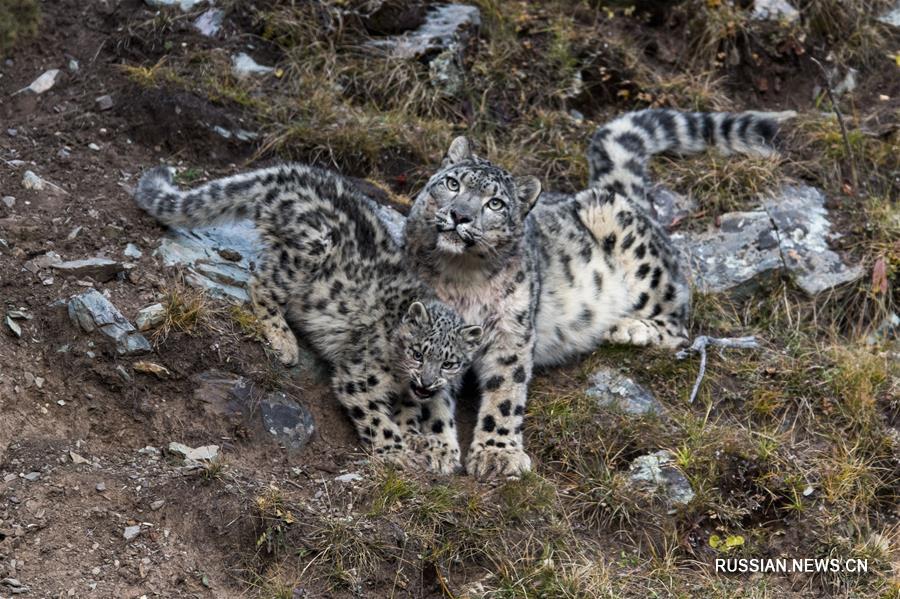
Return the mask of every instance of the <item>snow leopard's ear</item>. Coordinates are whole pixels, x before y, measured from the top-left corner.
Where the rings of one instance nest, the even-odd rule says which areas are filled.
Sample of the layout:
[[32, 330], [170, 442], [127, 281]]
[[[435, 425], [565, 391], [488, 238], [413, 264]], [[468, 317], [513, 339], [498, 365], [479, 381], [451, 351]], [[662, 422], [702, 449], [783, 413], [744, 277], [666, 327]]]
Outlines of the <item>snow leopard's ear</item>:
[[411, 304], [404, 319], [407, 322], [419, 326], [430, 325], [431, 320], [426, 307], [422, 302], [416, 301]]
[[466, 326], [460, 328], [458, 332], [469, 349], [471, 351], [477, 348], [481, 343], [483, 336], [483, 327], [476, 325]]
[[450, 166], [472, 158], [471, 146], [468, 140], [465, 136], [459, 136], [453, 140], [442, 163], [442, 167]]
[[525, 176], [521, 177], [516, 177], [514, 181], [518, 198], [525, 206], [526, 211], [530, 210], [535, 203], [541, 192], [541, 182], [537, 177], [531, 176]]

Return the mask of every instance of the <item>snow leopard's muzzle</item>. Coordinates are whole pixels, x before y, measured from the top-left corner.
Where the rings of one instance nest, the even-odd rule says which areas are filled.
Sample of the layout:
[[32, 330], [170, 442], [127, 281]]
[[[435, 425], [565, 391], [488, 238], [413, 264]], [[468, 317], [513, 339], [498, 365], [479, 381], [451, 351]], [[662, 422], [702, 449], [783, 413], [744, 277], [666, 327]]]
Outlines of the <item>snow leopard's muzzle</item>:
[[474, 194], [456, 198], [448, 205], [443, 207], [437, 212], [435, 222], [438, 235], [448, 241], [447, 237], [453, 234], [468, 247], [475, 245], [483, 236], [483, 230], [481, 224], [481, 212], [480, 197]]

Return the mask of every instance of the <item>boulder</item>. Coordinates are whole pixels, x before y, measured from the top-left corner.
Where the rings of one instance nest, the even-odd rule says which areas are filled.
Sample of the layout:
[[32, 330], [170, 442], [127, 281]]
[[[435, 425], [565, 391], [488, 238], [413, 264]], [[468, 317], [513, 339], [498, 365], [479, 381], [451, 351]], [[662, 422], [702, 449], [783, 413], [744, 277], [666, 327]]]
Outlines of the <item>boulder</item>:
[[316, 429], [312, 414], [301, 404], [294, 401], [282, 392], [272, 392], [260, 404], [261, 413], [265, 430], [290, 449], [301, 449], [307, 445], [312, 438]]
[[53, 263], [49, 266], [62, 274], [72, 276], [79, 278], [88, 277], [92, 278], [99, 282], [106, 282], [116, 278], [120, 272], [124, 272], [125, 268], [123, 264], [119, 262], [105, 258], [100, 257], [87, 259]]
[[68, 312], [71, 320], [87, 332], [97, 331], [114, 342], [118, 353], [122, 355], [133, 355], [148, 352], [152, 349], [149, 343], [107, 298], [96, 290], [92, 289], [86, 292], [72, 297], [68, 303]]
[[478, 30], [481, 22], [479, 9], [474, 6], [459, 4], [433, 5], [426, 14], [424, 23], [415, 29], [401, 34], [373, 40], [368, 43], [372, 46], [384, 50], [394, 58], [419, 58], [424, 56], [437, 54], [449, 48], [462, 48]]
[[675, 466], [674, 456], [668, 451], [662, 450], [635, 458], [629, 469], [629, 481], [636, 490], [663, 498], [669, 505], [686, 505], [693, 499], [695, 494], [688, 480]]
[[705, 292], [729, 292], [737, 296], [749, 295], [757, 288], [760, 282], [776, 273], [786, 272], [792, 275], [799, 287], [812, 296], [839, 285], [859, 279], [865, 271], [858, 265], [847, 266], [838, 254], [829, 249], [828, 241], [832, 236], [823, 194], [817, 189], [806, 186], [786, 186], [778, 193], [763, 200], [759, 208], [753, 211], [728, 213], [721, 216], [718, 227], [702, 233], [679, 232], [672, 235], [673, 242], [689, 263], [697, 288]]
[[602, 368], [591, 375], [591, 385], [586, 392], [588, 396], [595, 398], [601, 407], [619, 409], [631, 415], [664, 414], [665, 410], [659, 402], [647, 389], [636, 383], [630, 378], [610, 368]]

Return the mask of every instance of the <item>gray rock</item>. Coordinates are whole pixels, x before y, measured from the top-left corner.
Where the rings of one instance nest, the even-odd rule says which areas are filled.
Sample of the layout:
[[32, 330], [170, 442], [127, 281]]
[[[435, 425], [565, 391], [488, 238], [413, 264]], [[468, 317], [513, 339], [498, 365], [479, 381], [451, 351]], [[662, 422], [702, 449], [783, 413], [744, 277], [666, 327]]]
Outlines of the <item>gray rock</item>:
[[396, 58], [415, 58], [438, 53], [448, 49], [461, 49], [478, 29], [480, 25], [480, 12], [477, 7], [459, 4], [446, 4], [431, 7], [423, 24], [418, 28], [400, 35], [391, 36], [369, 42], [370, 46], [381, 49]]
[[753, 0], [753, 7], [752, 18], [759, 20], [784, 20], [788, 22], [794, 22], [799, 16], [799, 11], [785, 0]]
[[128, 243], [123, 253], [127, 257], [131, 258], [138, 259], [142, 257], [143, 253], [136, 245], [132, 243]]
[[96, 491], [101, 493], [106, 491], [106, 487], [105, 483], [101, 481], [101, 482], [97, 483], [95, 487]]
[[900, 1], [898, 1], [893, 4], [892, 8], [877, 18], [881, 22], [895, 27], [900, 28]]
[[119, 273], [125, 270], [124, 265], [119, 262], [105, 258], [97, 258], [53, 263], [49, 267], [63, 274], [80, 278], [90, 277], [99, 282], [106, 282], [116, 278]]
[[8, 589], [10, 593], [15, 594], [13, 595], [27, 593], [30, 591], [30, 587], [26, 586], [17, 579], [12, 577], [8, 577], [0, 580], [0, 584]]
[[24, 475], [24, 479], [30, 482], [34, 482], [36, 481], [41, 477], [41, 473], [36, 471], [33, 471], [28, 473]]
[[0, 200], [7, 208], [12, 208], [14, 207], [16, 202], [16, 198], [12, 196], [3, 196]]
[[654, 414], [661, 415], [665, 413], [665, 409], [651, 393], [628, 377], [609, 368], [602, 368], [591, 375], [591, 385], [586, 392], [588, 396], [596, 398], [600, 407], [609, 407], [619, 409], [629, 414], [636, 415]]
[[429, 62], [429, 76], [431, 85], [443, 95], [451, 97], [459, 94], [465, 89], [465, 72], [461, 63], [461, 54], [455, 46], [441, 52]]
[[217, 459], [219, 450], [219, 446], [215, 445], [202, 446], [197, 448], [193, 448], [178, 442], [170, 442], [168, 448], [169, 452], [182, 457], [186, 463], [190, 463], [211, 462]]
[[119, 355], [130, 355], [148, 352], [152, 349], [148, 342], [107, 298], [94, 289], [72, 297], [68, 304], [68, 312], [71, 320], [87, 332], [97, 331], [114, 341]]
[[204, 0], [145, 0], [145, 3], [149, 6], [154, 8], [175, 7], [179, 7], [183, 12], [187, 12], [191, 10], [196, 6], [206, 1]]
[[312, 414], [303, 406], [281, 392], [272, 392], [260, 404], [264, 428], [290, 449], [301, 449], [306, 446], [314, 434], [316, 429]]
[[363, 480], [363, 476], [357, 473], [347, 473], [335, 477], [335, 481], [343, 483], [350, 483], [358, 481]]
[[61, 70], [57, 69], [52, 69], [45, 72], [41, 75], [25, 88], [24, 88], [14, 93], [18, 94], [26, 91], [30, 91], [36, 94], [41, 94], [51, 89], [56, 83]]
[[46, 191], [61, 194], [68, 194], [65, 190], [58, 186], [43, 179], [34, 173], [33, 171], [28, 170], [23, 174], [22, 184], [23, 188], [38, 191]]
[[123, 533], [124, 539], [128, 542], [132, 541], [140, 535], [142, 528], [140, 525], [136, 525], [132, 526], [129, 526], [125, 528]]
[[67, 67], [70, 73], [75, 74], [79, 72], [80, 68], [80, 62], [75, 59], [70, 59], [67, 64]]
[[254, 75], [262, 75], [270, 73], [274, 71], [273, 67], [264, 66], [259, 64], [251, 57], [245, 53], [240, 53], [232, 57], [232, 71], [235, 76], [239, 78], [245, 78]]
[[9, 329], [17, 338], [21, 337], [22, 333], [21, 327], [17, 324], [13, 318], [8, 315], [5, 318], [5, 324]]
[[764, 199], [759, 209], [754, 211], [724, 214], [720, 219], [720, 227], [703, 233], [678, 232], [672, 235], [673, 242], [690, 263], [696, 286], [703, 292], [730, 292], [738, 297], [752, 293], [763, 279], [785, 270], [794, 277], [799, 287], [812, 296], [833, 287], [859, 279], [864, 271], [860, 265], [847, 266], [836, 253], [828, 248], [831, 227], [824, 204], [825, 198], [817, 189], [805, 186], [786, 186], [775, 196]]
[[657, 185], [650, 189], [649, 195], [656, 220], [666, 228], [670, 227], [691, 214], [696, 208], [696, 202], [691, 198], [671, 191], [661, 186]]
[[209, 37], [215, 36], [220, 30], [222, 26], [225, 14], [223, 10], [212, 8], [203, 13], [194, 21], [193, 26], [203, 35]]
[[253, 382], [248, 379], [234, 374], [221, 372], [216, 370], [211, 370], [192, 377], [191, 381], [194, 392], [194, 399], [201, 403], [207, 413], [219, 417], [241, 417], [249, 412], [251, 407], [258, 405], [263, 393], [257, 389]]
[[688, 480], [674, 465], [674, 456], [666, 450], [661, 451], [637, 457], [629, 467], [629, 480], [634, 488], [641, 492], [661, 496], [670, 504], [684, 505], [690, 502], [694, 497], [694, 492]]
[[[248, 300], [247, 285], [250, 278], [250, 264], [257, 262], [262, 245], [258, 232], [250, 221], [242, 221], [235, 223], [214, 227], [190, 230], [173, 227], [162, 240], [157, 252], [166, 266], [176, 265], [185, 267], [187, 280], [193, 285], [207, 289], [214, 295], [231, 297], [243, 301]], [[220, 248], [228, 248], [240, 254], [241, 259], [237, 262], [224, 259], [219, 253]]]
[[6, 132], [9, 137], [13, 138], [17, 137], [18, 133], [17, 129], [13, 128], [8, 128]]
[[153, 502], [150, 505], [151, 510], [156, 511], [157, 511], [162, 508], [165, 504], [165, 500], [157, 500]]
[[876, 345], [888, 340], [900, 340], [900, 316], [896, 313], [891, 313], [885, 317], [881, 323], [866, 339], [866, 343], [870, 345]]
[[127, 383], [131, 382], [132, 378], [127, 369], [126, 369], [121, 365], [116, 365], [115, 372], [122, 382]]
[[61, 256], [55, 252], [50, 251], [26, 262], [23, 266], [24, 269], [33, 274], [37, 274], [41, 271], [50, 267], [54, 264], [62, 261]]
[[138, 313], [135, 319], [135, 324], [138, 330], [143, 332], [149, 330], [158, 326], [164, 322], [166, 315], [166, 309], [160, 302], [141, 309]]
[[114, 102], [111, 96], [107, 94], [96, 98], [95, 103], [99, 111], [105, 111], [110, 110], [114, 106]]

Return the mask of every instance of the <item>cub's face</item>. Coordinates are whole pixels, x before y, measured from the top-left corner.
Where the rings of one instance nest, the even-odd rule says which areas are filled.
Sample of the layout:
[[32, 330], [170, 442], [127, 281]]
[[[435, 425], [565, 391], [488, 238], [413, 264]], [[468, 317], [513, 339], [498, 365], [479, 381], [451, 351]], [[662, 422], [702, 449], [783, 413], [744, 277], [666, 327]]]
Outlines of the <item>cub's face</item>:
[[481, 344], [483, 333], [482, 326], [466, 326], [458, 316], [447, 306], [438, 302], [428, 302], [427, 306], [420, 302], [414, 302], [410, 307], [398, 331], [401, 354], [401, 362], [404, 372], [408, 374], [411, 398], [421, 401], [430, 399], [443, 389], [454, 384], [471, 363], [473, 357]]
[[473, 155], [465, 138], [460, 136], [453, 142], [439, 172], [432, 177], [418, 198], [411, 218], [424, 218], [433, 228], [428, 234], [433, 236], [433, 247], [437, 252], [452, 255], [470, 254], [488, 259], [509, 246], [514, 246], [523, 234], [525, 217], [540, 194], [540, 182], [534, 177], [512, 177], [507, 171]]

